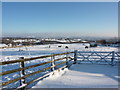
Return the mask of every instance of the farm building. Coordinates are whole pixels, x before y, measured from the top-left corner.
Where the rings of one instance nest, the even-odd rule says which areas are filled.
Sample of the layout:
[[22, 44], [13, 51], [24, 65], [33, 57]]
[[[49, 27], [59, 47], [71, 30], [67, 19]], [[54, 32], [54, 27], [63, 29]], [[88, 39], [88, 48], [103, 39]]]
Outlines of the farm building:
[[90, 42], [90, 47], [97, 47], [97, 43], [95, 42]]

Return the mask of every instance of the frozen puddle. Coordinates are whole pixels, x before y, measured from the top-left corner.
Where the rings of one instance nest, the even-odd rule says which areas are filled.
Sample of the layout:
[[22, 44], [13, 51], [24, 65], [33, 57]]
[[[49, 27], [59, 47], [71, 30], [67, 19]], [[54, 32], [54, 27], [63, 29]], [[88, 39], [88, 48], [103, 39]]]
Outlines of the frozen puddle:
[[119, 79], [118, 72], [118, 68], [117, 66], [103, 65], [86, 64], [76, 64], [72, 65], [69, 69], [70, 70], [65, 69], [64, 71], [60, 72], [56, 72], [56, 74], [49, 77], [45, 79], [44, 79], [36, 84], [36, 86], [31, 87], [34, 88], [118, 88], [118, 77]]

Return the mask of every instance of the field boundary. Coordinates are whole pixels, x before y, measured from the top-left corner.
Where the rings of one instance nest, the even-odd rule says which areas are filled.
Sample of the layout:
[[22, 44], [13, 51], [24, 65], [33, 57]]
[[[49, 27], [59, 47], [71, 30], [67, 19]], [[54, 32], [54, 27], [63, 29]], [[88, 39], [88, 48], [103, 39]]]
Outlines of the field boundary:
[[[15, 60], [2, 62], [0, 64], [1, 66], [10, 64], [19, 63], [20, 68], [19, 68], [12, 70], [7, 71], [0, 73], [0, 76], [8, 75], [12, 73], [19, 72], [20, 72], [20, 77], [7, 81], [6, 81], [2, 83], [0, 83], [0, 87], [2, 87], [15, 82], [19, 80], [20, 80], [20, 86], [16, 88], [20, 88], [24, 89], [30, 84], [39, 80], [43, 78], [47, 75], [48, 77], [48, 74], [47, 74], [36, 79], [32, 80], [28, 82], [25, 81], [25, 77], [26, 78], [44, 71], [49, 70], [52, 72], [54, 72], [56, 70], [63, 69], [67, 67], [69, 68], [72, 64], [74, 64], [78, 63], [79, 64], [85, 62], [92, 63], [92, 64], [96, 63], [103, 62], [105, 63], [113, 66], [114, 65], [118, 65], [115, 63], [120, 63], [119, 59], [120, 55], [120, 52], [113, 52], [115, 51], [109, 52], [104, 52], [88, 51], [80, 51], [76, 50], [72, 52], [69, 52], [61, 53], [49, 55], [37, 57], [29, 58], [20, 57], [20, 59], [19, 60]], [[50, 61], [48, 61], [32, 65], [30, 65], [25, 67], [25, 63], [26, 61], [30, 61], [40, 59], [45, 59], [49, 57], [50, 59], [51, 57]], [[48, 65], [46, 64], [50, 64], [49, 66], [42, 69], [40, 69], [37, 71], [31, 72], [33, 73], [26, 74], [25, 71], [27, 69], [29, 69], [44, 65]], [[58, 68], [55, 67], [57, 66], [61, 66], [59, 65], [64, 65]], [[57, 58], [54, 56], [63, 56], [61, 57], [57, 57]], [[59, 61], [59, 63], [55, 63], [57, 62]], [[71, 65], [70, 63], [71, 61], [72, 63]]]

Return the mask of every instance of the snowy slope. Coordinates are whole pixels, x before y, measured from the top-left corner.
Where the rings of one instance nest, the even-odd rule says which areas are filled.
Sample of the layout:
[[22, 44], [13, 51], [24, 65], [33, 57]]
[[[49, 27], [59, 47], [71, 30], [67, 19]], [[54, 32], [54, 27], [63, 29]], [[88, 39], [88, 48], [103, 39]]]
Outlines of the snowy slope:
[[32, 87], [33, 88], [118, 88], [118, 67], [114, 66], [115, 67], [112, 67], [108, 65], [101, 65], [85, 64], [76, 64], [72, 66], [71, 66], [69, 70], [65, 70], [63, 74], [63, 70], [62, 72], [58, 72], [54, 75], [43, 80], [37, 83], [38, 84]]

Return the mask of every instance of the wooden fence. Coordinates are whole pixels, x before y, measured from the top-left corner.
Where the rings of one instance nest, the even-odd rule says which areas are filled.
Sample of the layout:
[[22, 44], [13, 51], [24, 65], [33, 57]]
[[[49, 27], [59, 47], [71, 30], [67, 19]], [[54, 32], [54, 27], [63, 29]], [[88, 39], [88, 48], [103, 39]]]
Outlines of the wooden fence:
[[[28, 82], [25, 81], [25, 78], [29, 77], [38, 73], [45, 71], [49, 69], [52, 71], [62, 69], [69, 66], [69, 64], [68, 63], [73, 60], [73, 62], [74, 64], [79, 63], [86, 62], [84, 61], [92, 63], [104, 62], [107, 63], [111, 65], [114, 65], [114, 61], [119, 62], [120, 52], [102, 52], [88, 51], [90, 52], [86, 51], [79, 51], [75, 50], [74, 52], [69, 52], [65, 53], [55, 54], [43, 56], [31, 58], [26, 58], [22, 57], [18, 60], [7, 61], [5, 62], [0, 63], [1, 66], [10, 64], [19, 63], [20, 66], [21, 67], [13, 70], [10, 70], [0, 73], [0, 76], [2, 76], [13, 73], [18, 72], [20, 72], [20, 77], [16, 78], [12, 80], [6, 81], [2, 83], [1, 82], [1, 87], [3, 87], [7, 85], [15, 82], [19, 80], [20, 80], [20, 86], [16, 88], [18, 89], [19, 88], [23, 88], [23, 89], [27, 87], [28, 85], [41, 79], [42, 78], [46, 77], [47, 75], [47, 74], [36, 79], [32, 80]], [[51, 59], [51, 60], [33, 65], [27, 66], [25, 68], [25, 62], [34, 60], [47, 58], [50, 57]], [[40, 66], [45, 65], [48, 64], [52, 64], [48, 67], [46, 67], [37, 71], [27, 74], [25, 72], [26, 69], [34, 68]], [[61, 56], [59, 55], [64, 55], [64, 57], [60, 57], [56, 59], [55, 56]], [[64, 66], [57, 68], [54, 67], [61, 65], [64, 64]], [[61, 62], [56, 64], [57, 61], [59, 61]], [[70, 55], [72, 54], [73, 56]]]
[[[8, 61], [0, 63], [0, 65], [4, 65], [16, 63], [19, 63], [20, 67], [20, 68], [12, 70], [7, 71], [0, 73], [0, 77], [1, 76], [17, 72], [19, 71], [21, 75], [20, 76], [19, 78], [15, 78], [15, 79], [4, 82], [0, 84], [1, 88], [2, 87], [17, 81], [19, 80], [21, 81], [20, 83], [20, 87], [17, 88], [24, 88], [28, 85], [34, 82], [39, 80], [40, 79], [45, 77], [40, 77], [34, 80], [30, 81], [27, 83], [26, 84], [25, 78], [26, 78], [35, 74], [45, 71], [49, 69], [51, 69], [51, 71], [52, 71], [56, 70], [61, 69], [69, 66], [68, 65], [67, 63], [73, 60], [73, 58], [68, 56], [68, 54], [71, 54], [75, 52], [66, 52], [68, 53], [64, 53], [49, 55], [43, 56], [31, 58], [26, 58], [25, 60], [23, 56], [20, 60], [18, 60]], [[51, 60], [46, 62], [41, 63], [33, 65], [32, 65], [25, 67], [25, 63], [26, 61], [30, 61], [38, 59], [48, 58], [46, 57], [51, 57]], [[25, 74], [25, 71], [26, 69], [35, 68], [35, 67], [47, 64], [50, 63], [51, 63], [51, 66], [44, 68], [38, 71], [33, 72], [29, 74]], [[59, 56], [60, 55], [65, 55], [64, 57], [55, 59], [55, 56]], [[59, 62], [61, 63], [55, 64], [56, 60], [57, 61], [63, 60], [64, 59], [66, 60], [64, 61]], [[60, 64], [65, 64], [65, 65], [59, 68], [54, 68], [57, 66], [62, 65]]]

